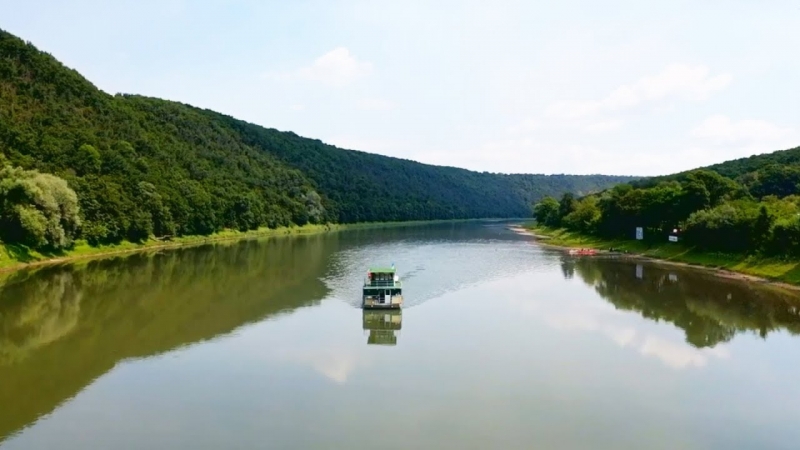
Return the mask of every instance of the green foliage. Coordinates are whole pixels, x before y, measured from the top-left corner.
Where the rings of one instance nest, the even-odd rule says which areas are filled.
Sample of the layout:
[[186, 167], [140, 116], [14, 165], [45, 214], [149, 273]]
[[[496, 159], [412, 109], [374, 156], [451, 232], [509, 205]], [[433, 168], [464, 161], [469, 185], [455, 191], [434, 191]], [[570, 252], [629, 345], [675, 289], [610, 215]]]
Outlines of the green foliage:
[[76, 152], [71, 166], [75, 169], [78, 174], [82, 175], [95, 174], [99, 172], [101, 167], [101, 159], [99, 151], [91, 145], [85, 144], [79, 147]]
[[800, 185], [800, 167], [792, 166], [784, 166], [772, 164], [765, 167], [753, 173], [753, 176], [746, 178], [748, 188], [751, 194], [757, 198], [761, 198], [770, 195], [774, 195], [778, 197], [784, 197], [799, 193], [798, 185]]
[[575, 211], [577, 204], [573, 194], [569, 192], [563, 194], [561, 199], [559, 202], [559, 215], [562, 219], [574, 211]]
[[[546, 175], [501, 175], [426, 165], [405, 160], [341, 149], [287, 132], [267, 129], [206, 110], [172, 102], [132, 95], [107, 95], [45, 53], [0, 30], [0, 154], [16, 166], [64, 177], [77, 194], [83, 220], [82, 237], [94, 244], [146, 239], [150, 235], [205, 235], [224, 229], [250, 230], [263, 226], [276, 227], [294, 224], [337, 222], [361, 222], [530, 216], [530, 205], [547, 195], [556, 196], [568, 191], [580, 196], [604, 189], [631, 177]], [[29, 212], [21, 212], [33, 231], [41, 222]]]
[[[558, 218], [549, 221], [548, 226], [560, 226], [585, 234], [592, 234], [607, 238], [632, 238], [636, 226], [645, 228], [645, 239], [651, 242], [665, 242], [674, 229], [679, 229], [680, 241], [699, 250], [773, 256], [800, 257], [800, 198], [797, 194], [797, 185], [800, 181], [800, 168], [768, 165], [747, 176], [740, 177], [738, 182], [712, 171], [703, 169], [682, 174], [655, 182], [635, 182], [624, 185], [618, 185], [607, 191], [582, 198], [576, 202], [568, 196], [564, 196], [559, 206]], [[553, 207], [552, 201], [538, 203], [533, 209], [543, 213]]]
[[552, 197], [547, 196], [533, 207], [533, 213], [536, 220], [540, 223], [550, 227], [554, 227], [559, 226], [561, 220], [558, 201]]
[[601, 212], [598, 206], [598, 201], [596, 197], [585, 197], [575, 203], [574, 209], [562, 219], [563, 225], [571, 229], [578, 230], [585, 233], [594, 233], [601, 216]]
[[796, 216], [792, 217], [783, 218], [777, 221], [772, 229], [772, 235], [767, 244], [767, 249], [770, 254], [786, 254], [794, 256], [800, 256], [800, 218]]
[[795, 194], [800, 194], [800, 147], [758, 155], [725, 162], [700, 169], [664, 176], [645, 178], [632, 181], [632, 185], [638, 188], [648, 188], [665, 181], [682, 181], [693, 174], [700, 172], [716, 174], [725, 184], [738, 186], [732, 197], [737, 198], [743, 198], [752, 195], [758, 198], [771, 195], [782, 197]]
[[757, 203], [740, 203], [738, 204], [724, 204], [712, 209], [701, 210], [694, 213], [687, 219], [685, 227], [685, 239], [699, 248], [709, 250], [743, 252], [753, 249], [760, 238], [755, 234], [756, 226], [759, 216], [759, 209]]
[[8, 166], [0, 170], [0, 240], [11, 243], [20, 243], [35, 248], [60, 249], [71, 246], [81, 224], [79, 216], [78, 200], [75, 193], [63, 179], [55, 176]]

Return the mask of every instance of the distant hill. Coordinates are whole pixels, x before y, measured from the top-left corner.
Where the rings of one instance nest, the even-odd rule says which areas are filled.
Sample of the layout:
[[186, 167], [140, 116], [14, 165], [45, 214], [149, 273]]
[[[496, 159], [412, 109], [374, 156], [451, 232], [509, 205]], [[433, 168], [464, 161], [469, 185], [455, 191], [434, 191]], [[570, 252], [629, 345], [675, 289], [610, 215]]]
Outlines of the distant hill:
[[796, 147], [791, 149], [777, 151], [765, 154], [754, 155], [749, 157], [732, 160], [713, 165], [706, 167], [708, 169], [730, 178], [738, 178], [748, 173], [754, 172], [775, 164], [783, 165], [800, 166], [800, 147]]
[[250, 124], [218, 113], [178, 103], [132, 95], [108, 95], [46, 53], [0, 29], [0, 155], [11, 165], [53, 174], [65, 179], [77, 193], [82, 219], [81, 235], [93, 243], [136, 239], [146, 235], [207, 234], [225, 228], [246, 229], [308, 223], [518, 217], [530, 215], [530, 204], [546, 196], [571, 192], [579, 195], [597, 191], [634, 178], [617, 176], [525, 175], [491, 174], [425, 164], [334, 147], [315, 140]]
[[[686, 248], [676, 259], [697, 257], [698, 252], [720, 252], [724, 255], [734, 255], [728, 265], [758, 275], [798, 283], [796, 267], [787, 264], [785, 271], [757, 262], [751, 267], [739, 259], [747, 255], [795, 260], [800, 259], [800, 147], [740, 159], [666, 176], [647, 178], [617, 185], [607, 190], [577, 200], [567, 195], [558, 200], [547, 197], [534, 207], [537, 222], [552, 227], [562, 227], [581, 234], [617, 239], [631, 239], [635, 229], [640, 229], [652, 244], [680, 241]], [[697, 260], [712, 261], [715, 267], [722, 266], [724, 258], [717, 259], [703, 255]]]
[[662, 181], [681, 180], [694, 171], [702, 169], [710, 170], [728, 178], [742, 181], [746, 184], [751, 176], [756, 173], [780, 166], [784, 167], [791, 166], [800, 169], [800, 146], [791, 149], [774, 151], [770, 153], [756, 155], [727, 161], [712, 165], [668, 175], [637, 179], [632, 181], [633, 186], [646, 187], [653, 186]]

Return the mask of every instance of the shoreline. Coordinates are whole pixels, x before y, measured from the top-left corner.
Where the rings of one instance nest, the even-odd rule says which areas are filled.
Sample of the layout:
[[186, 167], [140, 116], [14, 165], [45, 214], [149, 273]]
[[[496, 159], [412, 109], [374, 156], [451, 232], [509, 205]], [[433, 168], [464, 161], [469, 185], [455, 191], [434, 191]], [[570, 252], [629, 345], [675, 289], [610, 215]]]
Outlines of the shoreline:
[[795, 283], [775, 278], [771, 278], [713, 266], [661, 258], [636, 252], [624, 253], [618, 253], [596, 248], [593, 244], [577, 245], [571, 245], [565, 242], [553, 243], [554, 237], [517, 224], [509, 226], [508, 229], [518, 234], [532, 237], [540, 246], [563, 250], [582, 247], [595, 249], [598, 256], [611, 255], [626, 259], [644, 261], [651, 263], [705, 271], [713, 274], [718, 277], [777, 287], [793, 291], [800, 291], [800, 284]]
[[8, 261], [4, 261], [5, 265], [0, 266], [0, 274], [52, 265], [56, 265], [91, 259], [100, 259], [140, 252], [152, 251], [169, 250], [233, 240], [243, 240], [256, 238], [306, 235], [323, 233], [339, 230], [330, 229], [320, 226], [318, 230], [314, 227], [291, 227], [244, 232], [232, 231], [225, 231], [207, 236], [189, 236], [181, 237], [174, 241], [159, 241], [151, 239], [144, 243], [132, 243], [124, 240], [121, 244], [93, 247], [83, 244], [79, 249], [70, 250], [77, 253], [72, 254], [68, 251], [65, 255], [50, 257], [42, 254], [41, 259], [30, 261], [21, 261], [8, 257], [10, 251], [0, 242], [0, 249], [4, 250]]
[[333, 224], [284, 227], [273, 229], [265, 228], [243, 232], [232, 230], [226, 230], [207, 236], [181, 236], [172, 241], [159, 241], [152, 238], [144, 243], [133, 243], [126, 241], [113, 245], [93, 247], [83, 242], [63, 255], [51, 256], [31, 252], [30, 257], [37, 259], [30, 261], [23, 261], [14, 258], [8, 246], [0, 242], [0, 275], [18, 271], [53, 265], [66, 264], [84, 260], [110, 258], [138, 252], [171, 250], [221, 242], [254, 239], [270, 237], [291, 237], [307, 235], [313, 235], [352, 230], [409, 227], [450, 223], [458, 223], [474, 221], [490, 221], [503, 219], [462, 219], [454, 220], [407, 221], [403, 222], [369, 222], [346, 224]]

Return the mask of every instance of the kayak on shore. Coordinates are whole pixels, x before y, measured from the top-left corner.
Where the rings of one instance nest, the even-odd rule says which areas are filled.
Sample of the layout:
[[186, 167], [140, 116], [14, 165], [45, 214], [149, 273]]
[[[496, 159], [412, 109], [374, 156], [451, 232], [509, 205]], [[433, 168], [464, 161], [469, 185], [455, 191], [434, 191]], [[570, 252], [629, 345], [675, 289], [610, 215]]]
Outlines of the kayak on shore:
[[572, 255], [595, 255], [598, 251], [594, 249], [586, 249], [580, 248], [582, 249], [573, 249], [569, 250], [569, 254]]

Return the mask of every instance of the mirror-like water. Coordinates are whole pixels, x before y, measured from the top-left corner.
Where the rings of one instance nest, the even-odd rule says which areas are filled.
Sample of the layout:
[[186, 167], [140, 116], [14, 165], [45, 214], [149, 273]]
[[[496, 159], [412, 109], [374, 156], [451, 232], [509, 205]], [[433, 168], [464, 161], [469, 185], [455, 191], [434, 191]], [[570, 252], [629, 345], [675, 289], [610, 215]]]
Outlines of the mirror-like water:
[[[794, 449], [800, 440], [796, 419], [800, 416], [800, 295], [770, 287], [717, 278], [706, 272], [609, 258], [576, 258], [542, 247], [497, 225], [467, 223], [351, 232], [222, 244], [14, 273], [0, 281], [0, 449], [197, 449], [548, 448], [571, 449]], [[367, 266], [394, 262], [404, 282], [405, 309], [392, 313], [359, 310], [360, 285]]]

